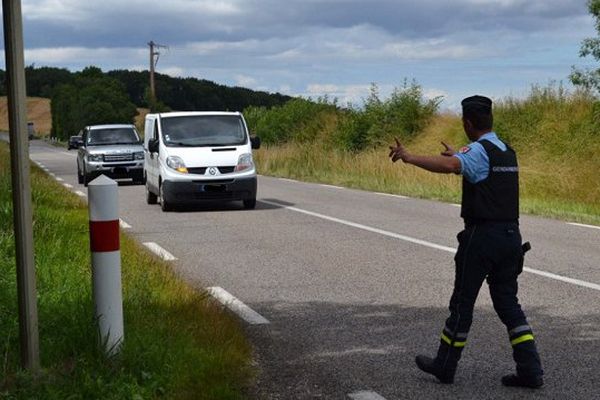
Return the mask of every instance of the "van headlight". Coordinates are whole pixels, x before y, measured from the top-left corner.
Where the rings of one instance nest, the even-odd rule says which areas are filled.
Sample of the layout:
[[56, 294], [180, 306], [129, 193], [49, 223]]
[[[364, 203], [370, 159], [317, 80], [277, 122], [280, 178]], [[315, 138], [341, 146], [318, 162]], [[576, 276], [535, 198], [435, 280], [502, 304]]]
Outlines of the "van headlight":
[[246, 153], [239, 156], [238, 162], [234, 170], [235, 172], [239, 172], [244, 171], [250, 169], [252, 169], [254, 166], [252, 155], [251, 153]]
[[137, 160], [144, 160], [145, 156], [144, 157], [144, 152], [142, 151], [140, 152], [135, 152], [134, 155], [134, 159]]
[[185, 164], [181, 158], [177, 156], [171, 156], [167, 157], [166, 162], [167, 166], [174, 170], [181, 173], [188, 173], [188, 171], [185, 165]]
[[99, 162], [103, 161], [103, 154], [89, 154], [88, 157], [88, 161], [93, 162]]

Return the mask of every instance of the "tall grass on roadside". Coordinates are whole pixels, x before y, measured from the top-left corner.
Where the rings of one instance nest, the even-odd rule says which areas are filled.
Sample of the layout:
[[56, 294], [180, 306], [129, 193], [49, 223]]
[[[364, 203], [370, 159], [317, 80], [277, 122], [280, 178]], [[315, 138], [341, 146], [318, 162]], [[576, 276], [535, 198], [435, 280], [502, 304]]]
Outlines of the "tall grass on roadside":
[[[520, 166], [521, 212], [536, 214], [590, 223], [600, 224], [600, 113], [600, 107], [594, 98], [584, 92], [567, 93], [562, 87], [551, 86], [543, 88], [534, 87], [526, 99], [504, 99], [495, 105], [495, 131], [517, 150]], [[332, 127], [328, 133], [320, 133], [324, 140], [309, 143], [293, 142], [278, 146], [266, 146], [255, 154], [260, 173], [321, 182], [357, 188], [458, 202], [460, 198], [460, 178], [456, 176], [432, 174], [401, 163], [392, 164], [387, 157], [388, 149], [383, 145], [358, 151], [347, 151], [338, 147], [332, 147], [327, 137], [335, 136], [336, 128]], [[442, 149], [441, 140], [459, 147], [468, 142], [462, 128], [460, 116], [449, 114], [435, 114], [418, 132], [410, 136], [401, 136], [409, 150], [421, 154], [438, 154]]]
[[32, 168], [35, 252], [37, 278], [41, 357], [43, 372], [37, 383], [18, 366], [18, 327], [14, 247], [8, 154], [5, 144], [0, 147], [0, 399], [137, 399], [161, 398], [178, 399], [240, 399], [252, 375], [250, 366], [251, 350], [236, 321], [208, 299], [206, 295], [193, 289], [173, 275], [168, 265], [150, 255], [125, 234], [121, 236], [122, 274], [124, 297], [125, 341], [121, 355], [108, 359], [100, 352], [93, 314], [87, 210], [83, 203], [36, 168]]

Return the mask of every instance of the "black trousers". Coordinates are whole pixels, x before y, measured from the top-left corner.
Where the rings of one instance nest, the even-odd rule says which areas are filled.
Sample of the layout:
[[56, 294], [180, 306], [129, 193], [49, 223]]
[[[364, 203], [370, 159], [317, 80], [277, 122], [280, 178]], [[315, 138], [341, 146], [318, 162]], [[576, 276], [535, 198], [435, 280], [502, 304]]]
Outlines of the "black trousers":
[[468, 226], [457, 235], [459, 245], [455, 258], [456, 270], [454, 288], [449, 307], [450, 313], [443, 331], [438, 358], [448, 369], [455, 369], [462, 349], [466, 344], [468, 333], [472, 322], [474, 306], [483, 281], [487, 279], [495, 311], [506, 327], [513, 350], [513, 357], [516, 363], [517, 373], [524, 376], [538, 376], [543, 374], [540, 358], [537, 351], [533, 334], [517, 298], [518, 287], [517, 278], [522, 269], [523, 259], [520, 230], [517, 223], [486, 223]]

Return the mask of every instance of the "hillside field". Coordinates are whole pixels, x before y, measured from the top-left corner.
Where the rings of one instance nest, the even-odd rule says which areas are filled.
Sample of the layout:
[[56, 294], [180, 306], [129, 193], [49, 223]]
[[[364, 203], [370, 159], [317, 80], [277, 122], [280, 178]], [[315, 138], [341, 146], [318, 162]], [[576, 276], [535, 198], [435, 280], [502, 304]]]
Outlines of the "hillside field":
[[[33, 122], [34, 124], [36, 135], [42, 137], [48, 136], [50, 132], [52, 121], [50, 109], [50, 100], [46, 98], [34, 97], [27, 97], [27, 112], [28, 122]], [[0, 99], [0, 131], [8, 131], [8, 112], [7, 97], [3, 95]]]

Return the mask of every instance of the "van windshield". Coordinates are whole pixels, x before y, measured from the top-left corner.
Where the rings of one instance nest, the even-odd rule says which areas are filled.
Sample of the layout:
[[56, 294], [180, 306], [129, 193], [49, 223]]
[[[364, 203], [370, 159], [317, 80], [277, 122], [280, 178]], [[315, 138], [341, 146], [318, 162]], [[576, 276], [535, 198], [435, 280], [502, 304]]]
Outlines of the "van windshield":
[[241, 117], [234, 115], [198, 115], [194, 116], [184, 116], [161, 118], [162, 131], [164, 142], [167, 146], [176, 147], [194, 147], [209, 146], [238, 145], [245, 144], [247, 140], [243, 123]]
[[90, 130], [87, 139], [87, 144], [92, 146], [97, 145], [129, 144], [139, 144], [140, 140], [136, 132], [133, 128], [105, 128], [101, 129], [94, 129]]

